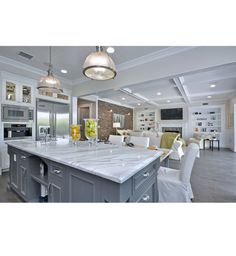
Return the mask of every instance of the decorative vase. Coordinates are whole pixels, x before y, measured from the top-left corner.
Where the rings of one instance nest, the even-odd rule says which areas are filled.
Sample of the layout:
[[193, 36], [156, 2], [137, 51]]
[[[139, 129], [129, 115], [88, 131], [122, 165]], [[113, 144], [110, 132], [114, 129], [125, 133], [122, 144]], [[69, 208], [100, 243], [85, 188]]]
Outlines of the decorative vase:
[[71, 125], [70, 128], [71, 129], [70, 136], [71, 134], [73, 144], [76, 145], [78, 140], [80, 140], [81, 135], [80, 130], [80, 125]]
[[85, 123], [85, 135], [88, 140], [90, 145], [94, 144], [95, 140], [96, 142], [97, 134], [97, 120], [95, 119], [84, 119]]

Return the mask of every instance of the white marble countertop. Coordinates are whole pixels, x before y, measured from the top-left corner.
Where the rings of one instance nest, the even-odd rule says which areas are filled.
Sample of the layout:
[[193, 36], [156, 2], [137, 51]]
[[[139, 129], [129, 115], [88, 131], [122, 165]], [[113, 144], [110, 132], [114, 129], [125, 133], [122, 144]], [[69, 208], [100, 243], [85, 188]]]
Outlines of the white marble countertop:
[[150, 150], [141, 148], [132, 148], [125, 146], [121, 146], [99, 143], [95, 146], [89, 147], [87, 142], [80, 142], [78, 147], [67, 140], [62, 139], [55, 142], [52, 142], [45, 145], [38, 141], [6, 141], [7, 144], [24, 151], [71, 167], [111, 180], [118, 183], [122, 183], [131, 177], [154, 160], [160, 157], [163, 152], [161, 151]]

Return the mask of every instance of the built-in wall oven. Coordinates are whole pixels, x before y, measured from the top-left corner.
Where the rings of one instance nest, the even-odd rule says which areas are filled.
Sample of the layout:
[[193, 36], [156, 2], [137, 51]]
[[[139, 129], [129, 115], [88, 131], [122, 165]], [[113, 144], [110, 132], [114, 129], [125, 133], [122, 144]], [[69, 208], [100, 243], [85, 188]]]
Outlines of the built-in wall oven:
[[2, 104], [2, 121], [7, 122], [26, 122], [32, 120], [33, 120], [33, 109], [28, 107], [22, 106], [12, 105]]
[[4, 140], [9, 140], [26, 139], [32, 139], [32, 125], [30, 124], [22, 124], [16, 123], [18, 124], [8, 123], [4, 123]]

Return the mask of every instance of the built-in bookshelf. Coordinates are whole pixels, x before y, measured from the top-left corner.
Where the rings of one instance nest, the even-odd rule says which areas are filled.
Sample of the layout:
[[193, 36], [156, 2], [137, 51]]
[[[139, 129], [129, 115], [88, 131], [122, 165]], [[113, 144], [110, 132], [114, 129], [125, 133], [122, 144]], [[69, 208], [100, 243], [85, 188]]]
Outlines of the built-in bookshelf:
[[211, 107], [197, 110], [192, 109], [192, 125], [193, 133], [221, 133], [222, 131], [221, 109], [222, 108], [209, 108]]
[[148, 128], [153, 129], [155, 128], [155, 111], [140, 111], [139, 113], [138, 111], [136, 115], [137, 129], [141, 131], [148, 130]]

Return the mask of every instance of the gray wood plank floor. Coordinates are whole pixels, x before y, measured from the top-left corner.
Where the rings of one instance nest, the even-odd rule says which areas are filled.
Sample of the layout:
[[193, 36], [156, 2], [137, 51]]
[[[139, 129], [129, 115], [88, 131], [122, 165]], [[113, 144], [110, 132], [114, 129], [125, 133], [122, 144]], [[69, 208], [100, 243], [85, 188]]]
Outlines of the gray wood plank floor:
[[[193, 169], [191, 179], [192, 188], [194, 193], [194, 202], [236, 202], [236, 153], [233, 152], [227, 149], [221, 149], [219, 152], [216, 148], [214, 151], [206, 150], [200, 150], [200, 158], [196, 160]], [[180, 164], [179, 161], [174, 161], [170, 161], [170, 167], [178, 169]]]
[[[213, 152], [209, 150], [201, 150], [201, 155], [200, 159], [196, 159], [193, 169], [192, 173], [191, 182], [195, 198], [194, 197], [194, 202], [236, 202], [236, 154], [229, 150], [225, 149], [221, 149], [220, 151], [214, 150]], [[20, 198], [13, 192], [7, 189], [7, 184], [9, 176], [8, 172], [7, 172], [0, 176], [0, 202], [22, 202]], [[170, 162], [170, 167], [178, 169], [181, 162], [172, 160]]]

